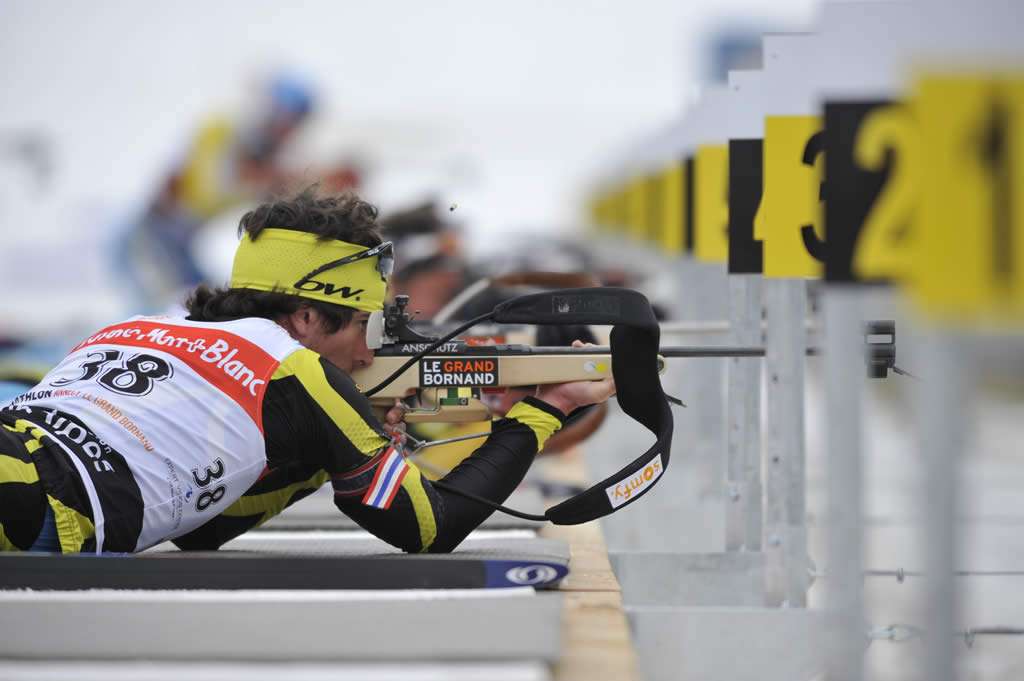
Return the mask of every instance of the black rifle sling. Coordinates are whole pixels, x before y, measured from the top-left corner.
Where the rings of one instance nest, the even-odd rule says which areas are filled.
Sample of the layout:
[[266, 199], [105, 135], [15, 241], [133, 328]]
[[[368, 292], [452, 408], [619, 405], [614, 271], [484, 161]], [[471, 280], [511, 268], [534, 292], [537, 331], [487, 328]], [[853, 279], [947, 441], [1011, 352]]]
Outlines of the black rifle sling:
[[583, 523], [605, 516], [631, 503], [649, 491], [668, 465], [673, 424], [671, 409], [660, 383], [657, 360], [660, 337], [660, 329], [648, 300], [638, 292], [625, 288], [604, 287], [560, 290], [527, 295], [499, 304], [492, 314], [493, 320], [500, 323], [613, 325], [610, 339], [613, 375], [616, 383], [618, 404], [626, 414], [643, 425], [655, 435], [656, 441], [647, 451], [617, 472], [579, 494], [548, 509], [544, 516], [553, 523], [566, 525]]
[[584, 523], [607, 515], [633, 502], [651, 489], [669, 464], [673, 419], [668, 400], [661, 386], [658, 369], [660, 329], [648, 300], [639, 292], [626, 288], [602, 287], [557, 290], [526, 295], [499, 304], [492, 312], [473, 319], [418, 352], [397, 370], [364, 394], [372, 396], [436, 348], [472, 326], [489, 319], [498, 323], [552, 325], [577, 324], [613, 325], [610, 340], [613, 375], [616, 385], [618, 403], [625, 413], [655, 434], [656, 442], [647, 451], [620, 470], [584, 491], [548, 509], [543, 516], [519, 512], [440, 481], [433, 482], [437, 487], [521, 518], [567, 525]]

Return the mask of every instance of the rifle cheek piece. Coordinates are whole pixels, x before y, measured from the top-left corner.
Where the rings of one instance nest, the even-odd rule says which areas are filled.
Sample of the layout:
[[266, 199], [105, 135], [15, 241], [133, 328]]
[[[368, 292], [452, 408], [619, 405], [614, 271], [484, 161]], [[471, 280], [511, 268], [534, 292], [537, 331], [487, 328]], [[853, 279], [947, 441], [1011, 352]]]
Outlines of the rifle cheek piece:
[[500, 323], [561, 324], [586, 324], [613, 325], [611, 336], [612, 371], [617, 391], [616, 398], [623, 411], [654, 434], [657, 440], [648, 450], [620, 470], [579, 494], [548, 509], [543, 517], [555, 524], [577, 524], [603, 517], [633, 502], [652, 488], [668, 465], [673, 425], [671, 409], [660, 383], [658, 361], [660, 329], [648, 300], [639, 292], [623, 288], [603, 287], [560, 290], [527, 295], [499, 304], [492, 313], [493, 320]]

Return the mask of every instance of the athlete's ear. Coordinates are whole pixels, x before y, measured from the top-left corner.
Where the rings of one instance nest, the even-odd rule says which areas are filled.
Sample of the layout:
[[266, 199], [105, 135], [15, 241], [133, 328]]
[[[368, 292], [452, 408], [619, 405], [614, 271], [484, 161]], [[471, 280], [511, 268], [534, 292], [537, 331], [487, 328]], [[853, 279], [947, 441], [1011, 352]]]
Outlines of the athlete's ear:
[[293, 338], [301, 343], [305, 340], [319, 323], [319, 317], [315, 310], [304, 305], [296, 310], [286, 315], [281, 316], [277, 321]]

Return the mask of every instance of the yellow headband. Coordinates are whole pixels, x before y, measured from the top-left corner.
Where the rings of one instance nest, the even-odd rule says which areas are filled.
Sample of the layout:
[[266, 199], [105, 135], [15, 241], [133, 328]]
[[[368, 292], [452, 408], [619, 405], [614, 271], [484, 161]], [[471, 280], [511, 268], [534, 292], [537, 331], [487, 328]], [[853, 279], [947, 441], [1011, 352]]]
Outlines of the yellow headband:
[[240, 242], [235, 255], [230, 283], [231, 288], [280, 292], [372, 312], [382, 310], [387, 286], [377, 269], [377, 257], [368, 257], [329, 269], [308, 279], [304, 279], [309, 273], [330, 262], [368, 250], [367, 247], [338, 240], [319, 240], [315, 234], [285, 229], [268, 228], [261, 231], [254, 241], [247, 233]]

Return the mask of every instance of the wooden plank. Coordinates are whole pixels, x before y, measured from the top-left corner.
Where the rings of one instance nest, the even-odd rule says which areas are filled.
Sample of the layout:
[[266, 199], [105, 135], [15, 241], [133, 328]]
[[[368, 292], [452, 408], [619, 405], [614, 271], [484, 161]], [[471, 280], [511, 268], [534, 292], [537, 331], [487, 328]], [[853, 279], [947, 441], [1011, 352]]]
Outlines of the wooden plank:
[[[601, 528], [597, 521], [581, 525], [569, 526], [546, 525], [540, 532], [543, 537], [561, 539], [569, 543], [571, 573], [558, 588], [565, 598], [562, 618], [562, 653], [554, 668], [554, 681], [591, 681], [598, 678], [631, 681], [638, 679], [635, 650], [623, 608], [619, 584], [611, 568]], [[577, 447], [557, 456], [545, 457], [539, 467], [544, 479], [579, 485], [586, 485], [582, 454]]]

